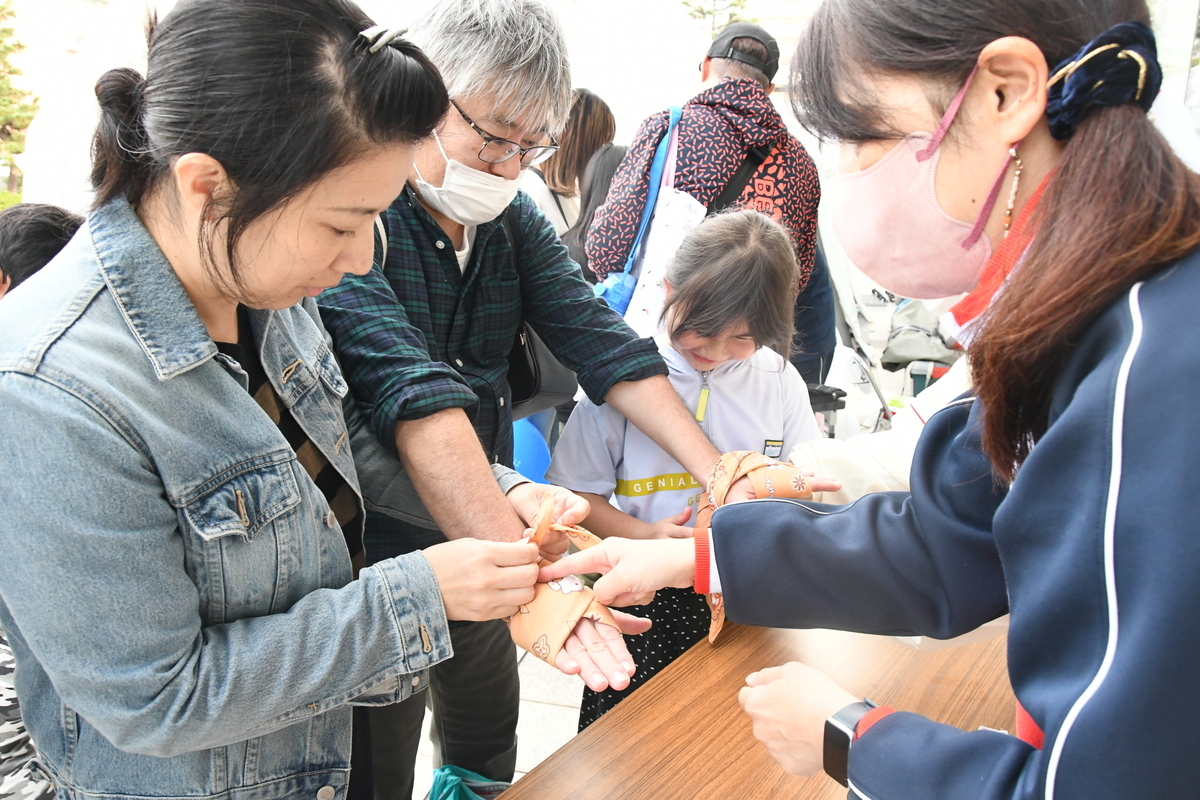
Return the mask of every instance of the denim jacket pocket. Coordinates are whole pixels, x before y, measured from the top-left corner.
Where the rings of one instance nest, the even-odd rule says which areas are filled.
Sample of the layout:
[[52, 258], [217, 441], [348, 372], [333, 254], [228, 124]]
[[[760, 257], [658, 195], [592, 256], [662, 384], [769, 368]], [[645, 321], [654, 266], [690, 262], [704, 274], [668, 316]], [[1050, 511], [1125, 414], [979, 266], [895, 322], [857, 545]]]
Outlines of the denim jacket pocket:
[[288, 453], [268, 457], [270, 463], [260, 464], [261, 458], [239, 466], [231, 477], [226, 473], [202, 486], [196, 498], [185, 503], [184, 510], [192, 529], [204, 540], [210, 542], [221, 537], [236, 534], [252, 542], [257, 532], [276, 518], [299, 505], [301, 498], [295, 477], [291, 468], [292, 455]]
[[183, 501], [181, 512], [186, 522], [185, 546], [189, 571], [201, 594], [202, 614], [210, 624], [276, 611], [287, 596], [287, 583], [296, 561], [295, 552], [300, 546], [300, 521], [296, 518], [303, 499], [295, 474], [295, 456], [290, 451], [278, 452], [244, 462], [204, 483]]

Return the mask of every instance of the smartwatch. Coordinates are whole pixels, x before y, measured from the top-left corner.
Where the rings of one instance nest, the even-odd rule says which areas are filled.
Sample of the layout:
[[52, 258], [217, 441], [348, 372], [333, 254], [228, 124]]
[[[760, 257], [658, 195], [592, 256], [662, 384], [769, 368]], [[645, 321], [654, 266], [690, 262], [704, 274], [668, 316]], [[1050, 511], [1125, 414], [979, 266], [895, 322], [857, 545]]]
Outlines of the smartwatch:
[[868, 699], [843, 707], [825, 721], [823, 744], [823, 769], [829, 776], [844, 786], [848, 786], [848, 756], [851, 745], [855, 737], [855, 730], [860, 720], [878, 704]]

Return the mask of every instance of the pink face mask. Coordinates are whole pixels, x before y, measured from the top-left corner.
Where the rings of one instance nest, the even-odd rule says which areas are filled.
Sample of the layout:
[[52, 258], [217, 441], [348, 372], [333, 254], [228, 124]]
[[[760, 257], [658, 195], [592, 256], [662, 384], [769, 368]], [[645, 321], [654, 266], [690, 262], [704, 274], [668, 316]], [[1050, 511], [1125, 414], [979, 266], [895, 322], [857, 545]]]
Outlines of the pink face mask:
[[950, 105], [934, 133], [913, 133], [898, 142], [894, 149], [870, 168], [838, 177], [834, 209], [834, 225], [841, 242], [852, 262], [865, 274], [889, 291], [906, 298], [931, 299], [961, 294], [974, 288], [992, 253], [992, 243], [983, 230], [991, 214], [1008, 167], [1007, 159], [974, 225], [949, 217], [936, 200], [935, 177], [940, 155], [937, 149], [954, 119], [974, 75], [973, 71]]

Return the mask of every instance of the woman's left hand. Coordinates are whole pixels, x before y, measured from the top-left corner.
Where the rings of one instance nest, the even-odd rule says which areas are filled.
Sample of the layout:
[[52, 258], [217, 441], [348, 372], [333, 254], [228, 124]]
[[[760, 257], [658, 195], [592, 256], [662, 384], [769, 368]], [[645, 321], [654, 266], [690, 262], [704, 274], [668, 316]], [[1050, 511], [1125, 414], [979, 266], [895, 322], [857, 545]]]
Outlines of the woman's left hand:
[[613, 610], [613, 615], [620, 629], [585, 618], [579, 621], [557, 656], [555, 666], [565, 674], [579, 674], [589, 688], [597, 692], [612, 688], [618, 690], [627, 688], [636, 667], [621, 634], [641, 634], [651, 627], [652, 621]]
[[823, 768], [824, 720], [843, 708], [859, 700], [821, 671], [799, 662], [790, 663], [761, 670], [748, 676], [738, 698], [743, 709], [751, 718], [754, 736], [765, 745], [770, 754], [786, 772], [807, 777]]
[[[528, 482], [513, 487], [507, 494], [510, 504], [527, 527], [532, 526], [534, 517], [538, 512], [545, 497], [549, 496], [554, 498], [554, 508], [551, 521], [567, 526], [576, 526], [590, 513], [590, 506], [585, 499], [562, 487]], [[548, 561], [556, 561], [568, 550], [568, 540], [565, 534], [552, 532], [541, 545], [541, 556]]]

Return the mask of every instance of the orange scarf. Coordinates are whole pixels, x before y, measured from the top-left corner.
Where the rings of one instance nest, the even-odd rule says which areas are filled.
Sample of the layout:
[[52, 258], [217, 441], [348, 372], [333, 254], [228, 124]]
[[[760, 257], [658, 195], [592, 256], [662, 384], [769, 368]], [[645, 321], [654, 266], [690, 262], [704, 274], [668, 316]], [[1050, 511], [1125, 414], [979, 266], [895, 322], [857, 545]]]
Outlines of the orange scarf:
[[1036, 232], [1030, 222], [1053, 173], [1052, 171], [1040, 184], [1020, 212], [1000, 246], [993, 254], [986, 265], [977, 286], [953, 307], [942, 319], [943, 325], [965, 349], [971, 334], [964, 330], [985, 311], [1017, 265], [1022, 261]]

